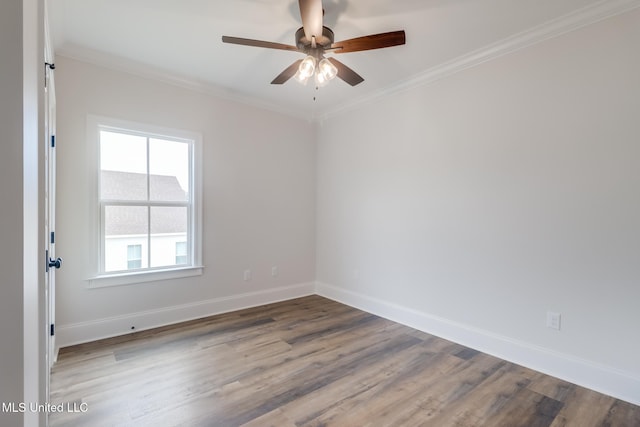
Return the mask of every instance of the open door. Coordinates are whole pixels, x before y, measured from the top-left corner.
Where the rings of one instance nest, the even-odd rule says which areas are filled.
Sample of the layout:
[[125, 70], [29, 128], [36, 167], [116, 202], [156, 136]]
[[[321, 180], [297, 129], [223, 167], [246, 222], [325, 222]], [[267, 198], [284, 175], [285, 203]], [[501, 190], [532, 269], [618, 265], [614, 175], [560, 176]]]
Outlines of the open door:
[[48, 35], [47, 21], [45, 21], [45, 59], [44, 124], [45, 138], [44, 181], [44, 204], [45, 260], [46, 264], [44, 284], [45, 288], [45, 323], [42, 327], [46, 328], [48, 337], [44, 351], [47, 362], [46, 377], [46, 395], [48, 400], [50, 394], [50, 370], [57, 356], [55, 337], [55, 271], [61, 267], [62, 260], [57, 257], [55, 246], [56, 241], [55, 230], [56, 192], [56, 107], [53, 53]]
[[45, 166], [45, 235], [48, 258], [45, 285], [47, 296], [47, 327], [49, 331], [48, 350], [49, 366], [51, 367], [55, 361], [56, 356], [55, 345], [55, 271], [62, 266], [62, 260], [56, 257], [55, 242], [55, 209], [56, 175], [55, 120], [55, 94], [53, 80], [52, 66], [47, 65], [47, 86], [45, 98], [45, 115], [47, 144]]

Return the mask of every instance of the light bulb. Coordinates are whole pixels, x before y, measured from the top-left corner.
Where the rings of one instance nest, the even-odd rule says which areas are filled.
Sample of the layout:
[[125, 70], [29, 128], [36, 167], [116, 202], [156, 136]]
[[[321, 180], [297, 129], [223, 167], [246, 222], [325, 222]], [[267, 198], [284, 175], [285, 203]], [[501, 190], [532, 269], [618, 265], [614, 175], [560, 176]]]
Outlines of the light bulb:
[[312, 76], [315, 70], [316, 61], [313, 56], [307, 56], [300, 64], [298, 72], [302, 78], [308, 78]]
[[318, 63], [319, 74], [321, 73], [326, 81], [329, 81], [336, 77], [338, 71], [334, 64], [329, 61], [328, 59], [324, 58]]
[[316, 86], [321, 87], [325, 86], [329, 81], [325, 76], [326, 75], [319, 70], [317, 71], [315, 75], [315, 80]]
[[309, 76], [303, 76], [301, 72], [299, 70], [294, 76], [294, 77], [297, 81], [303, 85], [306, 85], [309, 79]]

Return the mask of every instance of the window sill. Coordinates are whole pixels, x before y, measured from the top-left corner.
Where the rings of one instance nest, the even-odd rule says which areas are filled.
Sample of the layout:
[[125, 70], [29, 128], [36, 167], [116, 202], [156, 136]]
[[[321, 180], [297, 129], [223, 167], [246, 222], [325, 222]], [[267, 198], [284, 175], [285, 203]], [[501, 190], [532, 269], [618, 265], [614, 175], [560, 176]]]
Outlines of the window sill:
[[116, 274], [100, 275], [87, 279], [89, 288], [97, 288], [128, 285], [164, 280], [183, 278], [202, 275], [204, 266], [190, 266], [188, 267], [175, 268], [169, 269]]

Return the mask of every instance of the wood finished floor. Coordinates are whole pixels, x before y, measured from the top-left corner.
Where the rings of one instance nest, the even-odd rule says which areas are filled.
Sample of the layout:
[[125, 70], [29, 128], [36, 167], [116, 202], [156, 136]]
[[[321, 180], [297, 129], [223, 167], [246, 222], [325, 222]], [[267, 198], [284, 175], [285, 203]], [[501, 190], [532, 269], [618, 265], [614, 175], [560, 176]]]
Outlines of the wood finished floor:
[[473, 426], [640, 427], [640, 407], [597, 393], [317, 296], [312, 296], [63, 349], [52, 373], [52, 404], [65, 403], [76, 409], [86, 402], [87, 412], [50, 414], [51, 427], [70, 426], [278, 426], [401, 426], [468, 427]]

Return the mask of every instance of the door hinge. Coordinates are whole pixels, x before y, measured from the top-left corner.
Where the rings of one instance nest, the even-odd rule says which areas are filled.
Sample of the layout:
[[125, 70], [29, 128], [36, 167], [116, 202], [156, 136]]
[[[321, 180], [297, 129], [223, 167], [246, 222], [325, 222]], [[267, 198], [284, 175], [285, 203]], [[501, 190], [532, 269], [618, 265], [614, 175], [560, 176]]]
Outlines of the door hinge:
[[55, 70], [55, 64], [51, 63], [45, 62], [44, 69], [44, 87], [47, 88], [47, 68], [49, 68], [51, 70]]
[[54, 148], [55, 148], [56, 144], [55, 137], [55, 135], [51, 135], [51, 147]]
[[55, 334], [55, 326], [56, 325], [52, 324], [50, 326], [50, 336], [54, 336]]
[[55, 233], [53, 230], [50, 234], [50, 242], [51, 244], [55, 244]]

